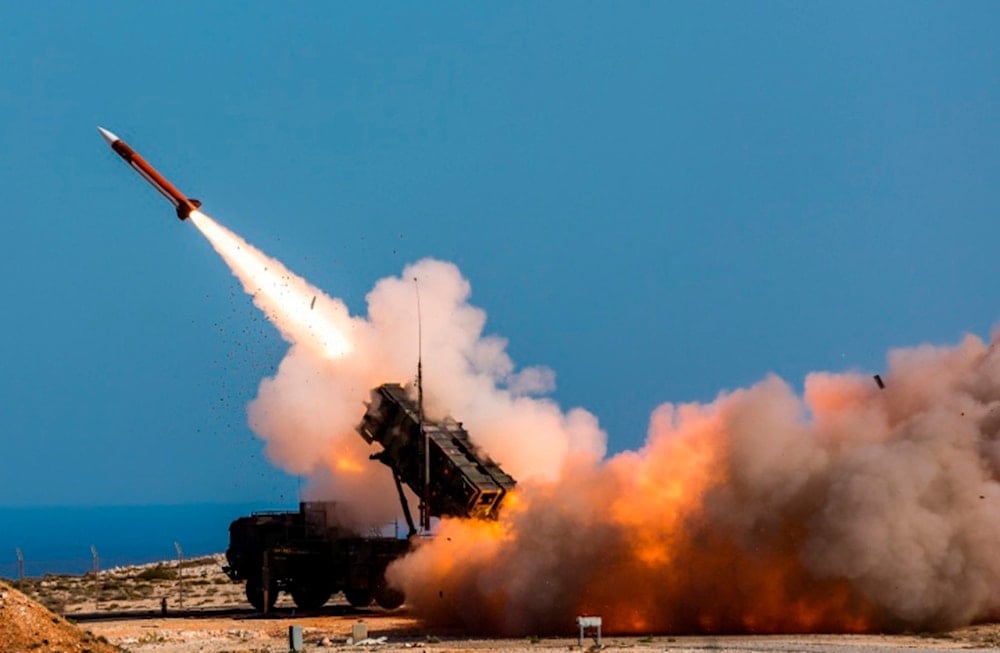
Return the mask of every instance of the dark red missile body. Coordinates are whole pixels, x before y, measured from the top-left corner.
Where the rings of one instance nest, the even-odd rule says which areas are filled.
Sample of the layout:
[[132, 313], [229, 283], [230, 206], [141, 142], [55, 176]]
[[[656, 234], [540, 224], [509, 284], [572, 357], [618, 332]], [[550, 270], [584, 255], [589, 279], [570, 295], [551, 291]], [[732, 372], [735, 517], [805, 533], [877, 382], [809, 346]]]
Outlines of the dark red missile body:
[[177, 215], [180, 220], [188, 218], [191, 212], [197, 210], [201, 205], [200, 201], [186, 196], [168, 181], [151, 165], [120, 138], [104, 128], [98, 127], [99, 131], [104, 139], [114, 151], [175, 206]]

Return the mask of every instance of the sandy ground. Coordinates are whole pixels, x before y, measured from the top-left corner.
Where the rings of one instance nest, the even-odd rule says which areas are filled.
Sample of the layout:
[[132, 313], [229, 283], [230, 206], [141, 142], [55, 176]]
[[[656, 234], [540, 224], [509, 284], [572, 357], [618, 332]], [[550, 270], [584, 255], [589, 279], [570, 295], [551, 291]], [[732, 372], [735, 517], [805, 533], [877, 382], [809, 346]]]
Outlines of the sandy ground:
[[[344, 610], [349, 614], [337, 614], [339, 610], [327, 608], [322, 615], [296, 616], [289, 614], [268, 618], [250, 615], [117, 619], [96, 622], [80, 621], [80, 625], [94, 634], [133, 652], [182, 653], [262, 652], [267, 651], [289, 651], [289, 626], [302, 626], [305, 650], [320, 650], [337, 647], [344, 648], [355, 624], [364, 622], [373, 641], [367, 645], [352, 647], [356, 649], [369, 648], [381, 650], [395, 649], [411, 651], [441, 644], [429, 644], [427, 635], [421, 631], [419, 622], [404, 614], [366, 614], [360, 611]], [[384, 644], [374, 643], [381, 637], [386, 637]]]
[[[91, 633], [133, 653], [284, 653], [289, 651], [289, 626], [302, 626], [305, 651], [340, 649], [419, 653], [456, 653], [462, 651], [506, 651], [512, 653], [548, 653], [598, 649], [591, 638], [580, 647], [571, 624], [564, 638], [485, 639], [471, 634], [428, 629], [404, 608], [389, 612], [376, 608], [360, 610], [351, 607], [338, 595], [323, 609], [306, 614], [297, 613], [289, 597], [282, 595], [273, 613], [266, 618], [254, 613], [245, 600], [242, 586], [230, 582], [221, 571], [221, 555], [182, 563], [164, 563], [102, 571], [98, 577], [55, 576], [18, 583], [21, 590]], [[610, 651], [830, 652], [897, 652], [959, 650], [1000, 651], [1000, 624], [983, 624], [945, 633], [913, 635], [860, 635], [698, 636], [603, 637], [603, 650]], [[361, 622], [367, 628], [368, 640], [355, 644], [350, 641], [353, 627]], [[160, 613], [165, 599], [168, 613]]]
[[[381, 652], [436, 653], [471, 651], [506, 651], [512, 653], [549, 653], [597, 649], [592, 639], [586, 639], [582, 648], [576, 638], [484, 639], [453, 634], [432, 635], [423, 631], [418, 622], [404, 612], [398, 613], [338, 614], [303, 617], [284, 615], [278, 618], [235, 617], [175, 618], [112, 620], [80, 625], [135, 653], [238, 653], [285, 652], [289, 650], [288, 629], [293, 624], [302, 626], [306, 651], [320, 651], [332, 648], [358, 650], [373, 649]], [[1000, 625], [984, 625], [932, 636], [886, 635], [830, 635], [687, 637], [605, 637], [602, 642], [604, 651], [639, 651], [796, 652], [875, 652], [884, 653], [952, 650], [975, 651], [996, 651], [1000, 645]], [[354, 645], [348, 643], [352, 626], [360, 621], [367, 626], [370, 642]]]

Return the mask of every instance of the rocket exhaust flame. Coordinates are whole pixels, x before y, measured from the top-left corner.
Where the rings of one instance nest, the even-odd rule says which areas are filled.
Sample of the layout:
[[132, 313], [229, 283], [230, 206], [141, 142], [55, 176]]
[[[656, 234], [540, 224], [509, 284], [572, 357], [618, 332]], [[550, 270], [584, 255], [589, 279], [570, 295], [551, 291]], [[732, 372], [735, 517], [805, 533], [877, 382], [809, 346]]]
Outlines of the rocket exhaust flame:
[[453, 265], [426, 259], [379, 283], [368, 296], [368, 317], [351, 317], [343, 303], [322, 293], [198, 211], [190, 217], [232, 268], [244, 288], [292, 346], [273, 377], [264, 379], [247, 413], [277, 465], [310, 478], [310, 492], [357, 508], [357, 521], [374, 523], [396, 515], [395, 487], [383, 468], [367, 460], [368, 450], [353, 430], [371, 386], [412, 379], [417, 357], [411, 278], [421, 278], [427, 411], [434, 418], [448, 412], [462, 418], [474, 440], [522, 482], [496, 523], [443, 519], [438, 534], [390, 568], [390, 580], [405, 590], [412, 610], [430, 622], [506, 634], [569, 632], [576, 614], [601, 614], [606, 632], [857, 632], [945, 628], [1000, 615], [1000, 348], [970, 335], [953, 347], [920, 347], [890, 352], [883, 390], [866, 374], [809, 374], [802, 397], [773, 375], [746, 389], [722, 394], [710, 404], [662, 405], [653, 413], [645, 446], [604, 459], [604, 436], [593, 415], [579, 408], [564, 412], [543, 394], [552, 387], [552, 373], [540, 368], [516, 372], [501, 339], [483, 335], [484, 313], [468, 303], [469, 286]]

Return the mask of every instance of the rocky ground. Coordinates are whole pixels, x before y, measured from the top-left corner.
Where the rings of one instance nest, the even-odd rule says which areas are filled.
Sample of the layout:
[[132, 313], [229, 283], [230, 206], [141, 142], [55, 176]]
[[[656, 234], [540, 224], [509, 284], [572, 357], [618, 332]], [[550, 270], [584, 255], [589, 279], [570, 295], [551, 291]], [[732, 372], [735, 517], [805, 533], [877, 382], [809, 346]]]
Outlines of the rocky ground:
[[[19, 590], [0, 584], [0, 653], [111, 653], [118, 650], [136, 653], [284, 653], [289, 651], [289, 627], [301, 626], [306, 651], [338, 649], [373, 650], [385, 653], [451, 653], [501, 650], [510, 653], [550, 653], [599, 649], [590, 638], [581, 647], [574, 637], [551, 638], [487, 639], [468, 634], [427, 629], [404, 608], [389, 612], [374, 608], [358, 611], [336, 596], [324, 609], [306, 614], [298, 613], [289, 599], [282, 596], [273, 614], [264, 619], [247, 606], [241, 586], [231, 583], [221, 571], [221, 555], [178, 563], [174, 562], [106, 570], [95, 576], [50, 576], [13, 583]], [[949, 632], [902, 635], [681, 636], [604, 637], [601, 650], [637, 653], [648, 651], [831, 652], [840, 653], [963, 650], [1000, 650], [1000, 624], [983, 624]]]
[[48, 651], [64, 653], [113, 653], [119, 650], [106, 639], [81, 628], [64, 618], [51, 612], [41, 605], [5, 583], [0, 582], [0, 651], [7, 653], [24, 653], [28, 651]]

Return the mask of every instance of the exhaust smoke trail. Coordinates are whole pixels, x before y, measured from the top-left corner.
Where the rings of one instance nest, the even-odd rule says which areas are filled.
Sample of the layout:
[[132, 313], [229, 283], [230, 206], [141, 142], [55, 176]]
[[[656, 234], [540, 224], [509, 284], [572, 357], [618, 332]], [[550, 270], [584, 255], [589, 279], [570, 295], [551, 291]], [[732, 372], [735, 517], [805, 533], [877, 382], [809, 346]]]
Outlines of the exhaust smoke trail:
[[346, 306], [341, 302], [329, 299], [315, 311], [315, 300], [322, 292], [288, 270], [279, 262], [268, 257], [239, 237], [201, 212], [196, 210], [190, 214], [190, 219], [227, 263], [241, 282], [246, 293], [254, 297], [254, 302], [280, 331], [284, 339], [294, 344], [313, 348], [327, 358], [336, 359], [350, 352], [350, 345], [345, 334], [351, 328]]
[[664, 404], [654, 411], [643, 448], [604, 458], [605, 437], [593, 415], [579, 407], [565, 412], [543, 395], [553, 387], [553, 373], [540, 367], [516, 371], [501, 338], [484, 335], [485, 313], [468, 303], [471, 288], [454, 265], [427, 259], [377, 283], [367, 297], [367, 317], [351, 316], [342, 302], [319, 291], [202, 214], [192, 213], [195, 222], [291, 346], [275, 375], [264, 380], [248, 409], [250, 423], [278, 465], [309, 478], [313, 495], [354, 506], [358, 523], [389, 519], [398, 512], [390, 474], [367, 458], [369, 450], [354, 431], [371, 386], [411, 379], [416, 367], [416, 312], [411, 278], [421, 279], [427, 409], [432, 418], [448, 413], [462, 419], [476, 442], [521, 482], [496, 523], [443, 519], [438, 534], [389, 569], [391, 580], [406, 592], [412, 611], [430, 623], [512, 635], [570, 632], [576, 614], [602, 615], [606, 632], [877, 632], [947, 628], [1000, 615], [1000, 348], [970, 335], [953, 347], [920, 347], [890, 351], [882, 390], [865, 373], [810, 374], [801, 397], [784, 381], [771, 375], [751, 387], [724, 393], [708, 404]]

